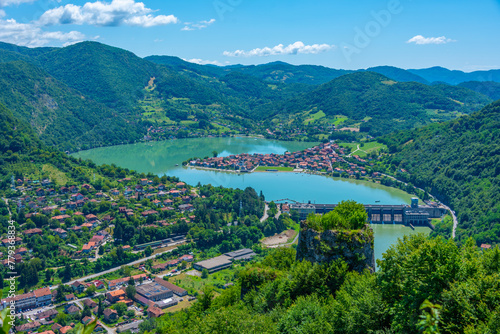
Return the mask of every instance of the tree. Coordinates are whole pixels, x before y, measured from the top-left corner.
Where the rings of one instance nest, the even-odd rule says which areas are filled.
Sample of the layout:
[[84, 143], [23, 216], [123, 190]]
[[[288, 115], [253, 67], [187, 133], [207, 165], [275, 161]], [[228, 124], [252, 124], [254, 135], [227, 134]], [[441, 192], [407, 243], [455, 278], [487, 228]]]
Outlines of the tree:
[[127, 309], [127, 305], [125, 303], [121, 302], [114, 304], [114, 308], [117, 312], [119, 316], [121, 316], [125, 313]]
[[86, 289], [85, 293], [86, 291], [87, 296], [91, 296], [95, 294], [97, 290], [96, 286], [93, 284], [92, 284]]
[[144, 251], [145, 256], [148, 257], [152, 255], [153, 251], [151, 247], [149, 246], [148, 245]]
[[214, 158], [218, 156], [218, 152], [214, 150], [212, 153]]
[[91, 317], [92, 314], [90, 309], [88, 305], [84, 305], [83, 311], [82, 311], [81, 315], [81, 319], [82, 319], [88, 316], [89, 317]]
[[56, 291], [57, 291], [56, 296], [56, 303], [60, 303], [64, 301], [64, 297], [65, 293], [64, 285], [63, 284], [59, 284], [59, 285]]
[[54, 270], [50, 268], [45, 271], [45, 282], [47, 282], [51, 281], [51, 279], [54, 274]]
[[209, 274], [208, 270], [205, 267], [202, 271], [201, 276], [202, 279], [204, 279], [208, 278]]
[[203, 290], [203, 293], [198, 296], [198, 302], [203, 312], [210, 308], [211, 304], [212, 306], [212, 301], [214, 297], [214, 291], [213, 287], [209, 286], [205, 286]]
[[131, 276], [130, 275], [128, 282], [128, 286], [135, 286], [135, 281], [133, 277]]
[[68, 262], [65, 266], [63, 273], [63, 281], [66, 282], [70, 280], [72, 276], [72, 269], [70, 264]]
[[427, 300], [425, 300], [420, 307], [420, 310], [422, 310], [422, 314], [420, 316], [420, 320], [418, 323], [419, 330], [424, 334], [431, 334], [435, 333], [440, 334], [439, 325], [439, 320], [440, 318], [439, 311], [442, 307], [440, 305], [431, 303]]
[[133, 285], [128, 285], [126, 289], [126, 293], [128, 298], [133, 299], [136, 293], [136, 287]]
[[103, 315], [104, 310], [104, 306], [102, 302], [102, 298], [99, 298], [98, 301], [98, 305], [97, 316], [100, 317]]

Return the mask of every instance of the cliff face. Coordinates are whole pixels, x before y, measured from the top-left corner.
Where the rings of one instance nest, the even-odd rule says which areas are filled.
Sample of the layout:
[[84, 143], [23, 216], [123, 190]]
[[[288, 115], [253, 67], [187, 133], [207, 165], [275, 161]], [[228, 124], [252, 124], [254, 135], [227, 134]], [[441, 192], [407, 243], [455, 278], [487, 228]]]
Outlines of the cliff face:
[[374, 246], [374, 238], [373, 231], [369, 225], [360, 230], [328, 230], [321, 232], [312, 229], [302, 222], [299, 237], [297, 251], [297, 260], [306, 260], [319, 263], [327, 263], [340, 258], [347, 262], [351, 269], [361, 272], [366, 268], [373, 273], [375, 269]]

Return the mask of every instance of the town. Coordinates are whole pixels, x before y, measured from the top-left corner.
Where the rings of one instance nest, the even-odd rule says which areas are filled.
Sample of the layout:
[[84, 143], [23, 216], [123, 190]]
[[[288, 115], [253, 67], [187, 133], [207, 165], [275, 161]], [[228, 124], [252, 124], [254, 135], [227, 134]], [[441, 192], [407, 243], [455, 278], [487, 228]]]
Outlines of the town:
[[[130, 176], [117, 178], [112, 185], [97, 179], [89, 183], [60, 185], [50, 179], [37, 180], [26, 177], [13, 180], [12, 189], [18, 195], [5, 200], [4, 213], [15, 219], [16, 233], [9, 235], [5, 229], [0, 246], [0, 256], [4, 265], [12, 268], [18, 282], [18, 292], [14, 298], [5, 298], [0, 301], [0, 310], [14, 304], [17, 313], [15, 331], [31, 333], [67, 333], [79, 323], [86, 324], [97, 318], [98, 323], [94, 331], [121, 332], [129, 330], [135, 333], [143, 321], [160, 316], [166, 312], [179, 310], [191, 306], [202, 287], [192, 288], [193, 281], [204, 286], [203, 280], [217, 271], [244, 264], [256, 255], [251, 249], [241, 249], [212, 258], [200, 250], [204, 246], [197, 246], [195, 242], [204, 242], [203, 237], [195, 236], [189, 229], [196, 229], [196, 204], [220, 197], [208, 187], [192, 187], [174, 178], [141, 175], [130, 171]], [[232, 284], [229, 280], [219, 281], [214, 277], [209, 280], [221, 289]], [[252, 239], [258, 242], [262, 235], [260, 231]], [[231, 197], [236, 197], [244, 191], [235, 190]], [[233, 221], [230, 213], [224, 213]], [[236, 245], [228, 250], [237, 250]], [[175, 279], [176, 285], [168, 280]]]
[[[203, 159], [195, 159], [185, 162], [186, 165], [198, 168], [208, 168], [241, 172], [268, 171], [282, 171], [311, 172], [339, 176], [343, 174], [350, 176], [367, 176], [366, 166], [373, 166], [373, 158], [369, 156], [368, 160], [363, 159], [356, 155], [347, 154], [346, 149], [340, 146], [336, 143], [322, 143], [322, 144], [297, 152], [286, 152], [282, 155], [278, 154], [248, 154], [230, 155], [226, 157], [210, 157]], [[379, 176], [376, 172], [374, 176]]]

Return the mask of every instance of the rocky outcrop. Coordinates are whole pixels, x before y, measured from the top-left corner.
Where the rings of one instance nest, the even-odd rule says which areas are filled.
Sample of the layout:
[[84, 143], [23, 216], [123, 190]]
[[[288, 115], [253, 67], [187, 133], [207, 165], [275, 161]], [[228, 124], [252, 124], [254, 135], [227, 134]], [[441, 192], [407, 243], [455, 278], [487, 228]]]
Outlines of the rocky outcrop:
[[315, 230], [308, 227], [306, 223], [301, 223], [301, 227], [297, 249], [297, 260], [306, 260], [318, 263], [327, 263], [338, 259], [342, 259], [347, 262], [351, 270], [355, 270], [361, 273], [365, 268], [374, 273], [375, 268], [374, 247], [374, 238], [373, 231], [369, 225], [365, 225], [364, 229], [356, 230], [328, 230], [321, 232]]

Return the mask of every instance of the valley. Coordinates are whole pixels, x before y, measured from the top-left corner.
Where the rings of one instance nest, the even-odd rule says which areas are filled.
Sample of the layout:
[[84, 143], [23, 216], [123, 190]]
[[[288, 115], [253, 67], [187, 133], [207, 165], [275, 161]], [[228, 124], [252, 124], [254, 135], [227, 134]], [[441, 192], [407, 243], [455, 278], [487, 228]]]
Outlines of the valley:
[[[491, 326], [498, 319], [499, 217], [499, 131], [498, 70], [470, 72], [452, 71], [437, 67], [415, 70], [384, 66], [350, 70], [275, 62], [258, 65], [204, 66], [169, 56], [139, 57], [130, 51], [95, 42], [81, 42], [62, 47], [30, 48], [0, 42], [0, 143], [0, 257], [3, 262], [1, 310], [15, 300], [18, 312], [14, 331], [74, 333], [90, 323], [94, 331], [157, 333], [226, 332], [228, 323], [237, 327], [231, 332], [250, 332], [313, 333], [303, 315], [324, 332], [417, 333], [416, 324], [427, 299], [441, 306], [443, 332], [454, 334], [459, 326]], [[474, 310], [480, 300], [483, 312], [460, 320], [462, 304]], [[473, 286], [477, 294], [456, 300]], [[6, 281], [11, 278], [16, 282], [9, 292]]]

